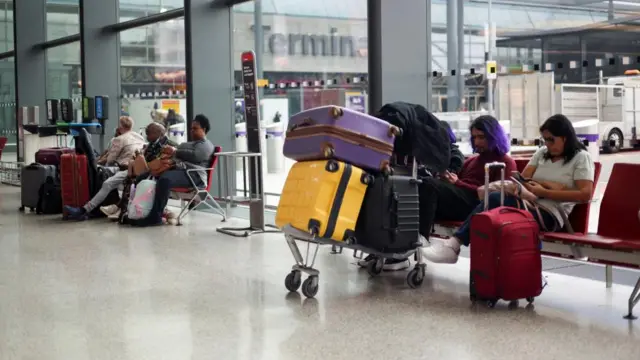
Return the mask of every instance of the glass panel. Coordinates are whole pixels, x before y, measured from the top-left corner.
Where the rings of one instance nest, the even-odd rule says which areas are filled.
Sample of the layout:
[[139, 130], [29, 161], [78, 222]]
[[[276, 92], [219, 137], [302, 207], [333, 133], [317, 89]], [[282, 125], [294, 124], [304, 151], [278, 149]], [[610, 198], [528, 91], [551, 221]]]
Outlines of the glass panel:
[[184, 0], [119, 0], [119, 17], [121, 22], [156, 14], [173, 9], [184, 7]]
[[[331, 1], [277, 0], [263, 1], [263, 27], [257, 37], [262, 40], [264, 52], [256, 56], [262, 64], [263, 78], [270, 86], [263, 90], [262, 101], [262, 121], [268, 132], [263, 147], [266, 157], [265, 165], [266, 171], [264, 182], [267, 194], [267, 205], [274, 206], [278, 203], [280, 193], [287, 173], [293, 162], [282, 157], [282, 132], [286, 127], [289, 116], [300, 111], [327, 104], [336, 104], [366, 111], [368, 84], [359, 80], [367, 75], [367, 27], [366, 0]], [[243, 51], [255, 49], [254, 4], [250, 2], [234, 7], [234, 51], [235, 79], [237, 87], [241, 86], [240, 55]], [[246, 149], [246, 139], [244, 135], [243, 92], [238, 90], [235, 99], [238, 149]], [[237, 184], [242, 188], [243, 181], [239, 172]], [[299, 87], [306, 81], [309, 86]], [[298, 87], [289, 86], [293, 81]]]
[[74, 109], [76, 113], [80, 109], [82, 93], [82, 84], [80, 50], [80, 42], [75, 42], [46, 50], [47, 63], [46, 98], [55, 99], [71, 98], [74, 103]]
[[47, 40], [52, 40], [76, 34], [80, 32], [79, 23], [79, 0], [47, 0], [46, 5], [47, 36]]
[[184, 39], [184, 19], [177, 19], [128, 30], [120, 33], [121, 45], [121, 73], [122, 111], [134, 118], [136, 130], [142, 131], [154, 118], [164, 122], [165, 118], [159, 114], [165, 114], [169, 108], [173, 108], [181, 117], [186, 118], [185, 48]]
[[0, 6], [0, 52], [10, 51], [14, 49], [13, 20], [13, 11], [12, 2], [6, 1], [8, 2], [3, 2]]
[[4, 148], [0, 147], [0, 161], [17, 161], [16, 150], [17, 137], [16, 120], [15, 89], [15, 79], [14, 58], [0, 60], [0, 137], [7, 138], [6, 144]]

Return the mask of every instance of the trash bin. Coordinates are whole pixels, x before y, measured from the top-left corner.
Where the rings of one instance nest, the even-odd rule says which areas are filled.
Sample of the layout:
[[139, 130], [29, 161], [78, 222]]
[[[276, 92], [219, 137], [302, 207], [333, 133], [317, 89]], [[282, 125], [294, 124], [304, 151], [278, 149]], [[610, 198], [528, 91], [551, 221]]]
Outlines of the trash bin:
[[[248, 150], [246, 122], [235, 124], [235, 145], [236, 147], [235, 151], [240, 152], [247, 152]], [[261, 121], [261, 127], [260, 131], [261, 139], [261, 153], [264, 157], [266, 153], [266, 131], [265, 127]], [[236, 167], [238, 171], [242, 170], [242, 159], [238, 158], [236, 161]], [[263, 173], [267, 172], [266, 171], [265, 164], [263, 161]]]
[[268, 173], [273, 174], [278, 174], [284, 172], [284, 158], [283, 154], [284, 136], [283, 123], [275, 123], [270, 125], [266, 126], [266, 160]]
[[180, 144], [186, 141], [185, 123], [179, 123], [169, 126], [168, 133], [168, 137], [169, 139], [177, 144]]
[[577, 137], [582, 140], [585, 144], [594, 162], [599, 161], [600, 148], [599, 129], [599, 119], [587, 119], [589, 120], [584, 120], [573, 122], [572, 123], [576, 132]]

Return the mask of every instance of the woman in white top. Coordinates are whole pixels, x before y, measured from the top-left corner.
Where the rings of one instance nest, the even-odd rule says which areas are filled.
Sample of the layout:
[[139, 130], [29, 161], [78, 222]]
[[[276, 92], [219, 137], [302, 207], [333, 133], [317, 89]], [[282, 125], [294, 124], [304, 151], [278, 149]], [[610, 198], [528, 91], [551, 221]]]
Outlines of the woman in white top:
[[[545, 121], [540, 130], [545, 145], [536, 152], [522, 173], [522, 177], [527, 180], [522, 188], [514, 187], [513, 194], [506, 194], [504, 205], [523, 208], [521, 197], [535, 202], [538, 206], [539, 214], [534, 207], [528, 207], [541, 228], [550, 231], [558, 230], [564, 227], [563, 218], [558, 207], [568, 215], [572, 210], [575, 204], [590, 201], [594, 187], [595, 165], [585, 147], [577, 137], [570, 121], [563, 115], [554, 115]], [[469, 245], [470, 220], [473, 215], [484, 210], [484, 202], [481, 202], [453, 237], [424, 249], [424, 255], [429, 261], [439, 263], [456, 263], [461, 245]], [[496, 192], [489, 195], [489, 209], [500, 206], [500, 194]]]

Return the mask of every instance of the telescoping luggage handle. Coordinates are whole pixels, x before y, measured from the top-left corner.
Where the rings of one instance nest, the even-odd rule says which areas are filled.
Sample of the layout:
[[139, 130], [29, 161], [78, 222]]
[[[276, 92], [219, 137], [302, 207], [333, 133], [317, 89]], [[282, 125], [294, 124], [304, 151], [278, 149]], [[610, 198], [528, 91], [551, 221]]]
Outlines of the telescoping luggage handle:
[[504, 206], [505, 188], [505, 169], [506, 165], [502, 162], [493, 162], [485, 164], [484, 169], [485, 173], [484, 192], [484, 207], [485, 211], [488, 210], [489, 202], [489, 193], [490, 173], [491, 168], [500, 168], [500, 206]]

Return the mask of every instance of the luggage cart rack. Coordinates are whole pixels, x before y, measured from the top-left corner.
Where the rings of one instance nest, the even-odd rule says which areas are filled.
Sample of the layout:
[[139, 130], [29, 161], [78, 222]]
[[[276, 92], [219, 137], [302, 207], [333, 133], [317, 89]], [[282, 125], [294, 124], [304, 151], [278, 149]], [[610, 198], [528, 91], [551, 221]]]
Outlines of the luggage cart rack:
[[20, 178], [21, 174], [21, 170], [24, 164], [20, 162], [12, 162], [0, 161], [0, 183], [15, 186], [21, 186], [21, 180]]
[[[291, 271], [285, 278], [285, 287], [291, 292], [296, 292], [300, 287], [304, 296], [311, 299], [318, 293], [320, 271], [314, 268], [315, 263], [320, 245], [331, 245], [334, 252], [341, 253], [343, 248], [354, 250], [353, 257], [361, 260], [364, 253], [376, 256], [376, 260], [370, 262], [367, 268], [368, 273], [372, 276], [378, 275], [382, 272], [385, 259], [405, 259], [413, 255], [417, 263], [407, 276], [407, 284], [412, 288], [417, 288], [422, 285], [426, 272], [426, 264], [423, 259], [421, 248], [426, 245], [423, 240], [419, 240], [416, 248], [403, 253], [384, 253], [351, 243], [316, 237], [315, 235], [294, 228], [286, 224], [282, 229], [287, 243], [296, 262]], [[298, 246], [298, 241], [306, 243], [306, 249], [304, 258]], [[308, 274], [307, 278], [302, 283], [302, 273]]]

